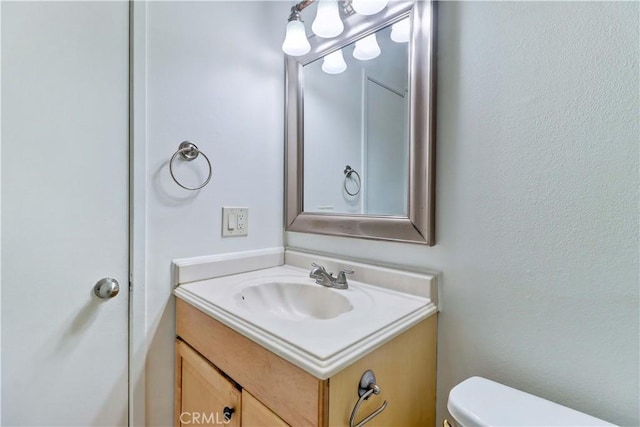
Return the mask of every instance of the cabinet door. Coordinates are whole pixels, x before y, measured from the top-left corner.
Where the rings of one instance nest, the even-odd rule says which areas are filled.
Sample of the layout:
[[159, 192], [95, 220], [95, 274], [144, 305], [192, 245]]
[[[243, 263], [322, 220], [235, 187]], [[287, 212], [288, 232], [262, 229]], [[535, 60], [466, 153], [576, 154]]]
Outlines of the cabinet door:
[[243, 389], [242, 394], [242, 427], [289, 427], [289, 425], [281, 419], [273, 412], [254, 397]]
[[[180, 427], [193, 425], [204, 426], [214, 426], [225, 425], [231, 427], [239, 427], [241, 415], [241, 393], [231, 381], [218, 372], [216, 368], [194, 350], [182, 341], [178, 340], [176, 346], [176, 373], [175, 396], [175, 425]], [[225, 417], [225, 411], [232, 411], [229, 422]]]

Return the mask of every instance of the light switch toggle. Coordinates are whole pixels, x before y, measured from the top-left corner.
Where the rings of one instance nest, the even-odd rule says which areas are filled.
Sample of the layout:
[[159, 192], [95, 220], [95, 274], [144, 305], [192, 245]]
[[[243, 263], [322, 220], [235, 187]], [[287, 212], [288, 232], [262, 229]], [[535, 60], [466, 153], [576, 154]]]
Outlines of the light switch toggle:
[[228, 214], [227, 229], [231, 231], [237, 229], [237, 215], [233, 213]]

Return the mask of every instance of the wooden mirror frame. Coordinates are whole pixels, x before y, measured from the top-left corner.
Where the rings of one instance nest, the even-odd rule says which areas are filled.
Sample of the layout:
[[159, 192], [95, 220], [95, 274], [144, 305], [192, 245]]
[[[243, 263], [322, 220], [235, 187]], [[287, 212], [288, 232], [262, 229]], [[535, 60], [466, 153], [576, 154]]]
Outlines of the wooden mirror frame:
[[[285, 225], [286, 231], [416, 243], [433, 246], [435, 241], [435, 48], [436, 2], [429, 0], [404, 1], [390, 1], [386, 9], [373, 17], [354, 15], [345, 20], [345, 30], [341, 36], [333, 39], [311, 38], [312, 49], [308, 54], [298, 57], [287, 56], [286, 63], [285, 96], [286, 101], [285, 130]], [[411, 20], [411, 33], [409, 49], [409, 171], [408, 217], [392, 216], [375, 216], [362, 214], [307, 213], [303, 211], [304, 187], [304, 151], [303, 66], [310, 63], [367, 35], [375, 32], [408, 16]]]

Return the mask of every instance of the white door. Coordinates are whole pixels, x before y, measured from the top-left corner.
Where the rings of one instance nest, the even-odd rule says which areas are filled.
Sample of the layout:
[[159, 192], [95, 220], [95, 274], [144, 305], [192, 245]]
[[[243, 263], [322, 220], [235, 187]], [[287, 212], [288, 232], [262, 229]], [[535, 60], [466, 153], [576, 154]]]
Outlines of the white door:
[[[96, 2], [1, 2], [2, 110], [2, 214], [2, 339], [2, 425], [126, 425], [128, 392], [128, 173], [128, 3], [120, 1]], [[92, 290], [95, 283], [106, 276], [118, 280], [121, 293], [110, 299], [99, 299]]]

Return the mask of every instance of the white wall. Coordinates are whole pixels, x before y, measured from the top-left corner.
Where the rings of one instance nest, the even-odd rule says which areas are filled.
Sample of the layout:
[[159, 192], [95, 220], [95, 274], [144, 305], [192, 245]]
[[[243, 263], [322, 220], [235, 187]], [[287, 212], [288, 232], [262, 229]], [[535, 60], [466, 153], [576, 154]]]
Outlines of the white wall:
[[638, 216], [639, 160], [638, 3], [510, 2], [441, 2], [438, 33], [437, 246], [430, 247], [287, 233], [288, 245], [420, 268], [443, 271], [438, 352], [438, 425], [444, 416], [448, 391], [457, 383], [472, 375], [482, 375], [545, 397], [617, 424], [639, 425], [639, 303]]
[[[280, 48], [290, 5], [283, 2], [182, 2], [149, 2], [147, 6], [147, 162], [148, 166], [147, 235], [147, 309], [150, 345], [146, 370], [147, 425], [171, 425], [173, 408], [174, 309], [170, 265], [171, 259], [268, 247], [282, 246], [284, 61]], [[213, 162], [213, 177], [209, 185], [199, 192], [181, 190], [169, 177], [168, 160], [184, 139], [192, 139]], [[245, 206], [249, 208], [249, 237], [221, 239], [221, 206]], [[196, 184], [196, 171], [202, 164], [198, 158], [194, 164], [179, 168], [178, 172], [188, 185]]]

